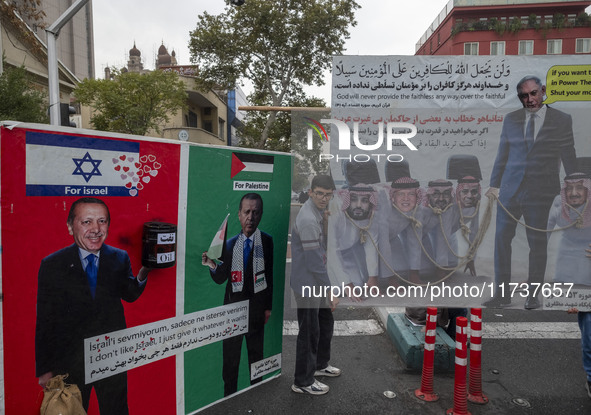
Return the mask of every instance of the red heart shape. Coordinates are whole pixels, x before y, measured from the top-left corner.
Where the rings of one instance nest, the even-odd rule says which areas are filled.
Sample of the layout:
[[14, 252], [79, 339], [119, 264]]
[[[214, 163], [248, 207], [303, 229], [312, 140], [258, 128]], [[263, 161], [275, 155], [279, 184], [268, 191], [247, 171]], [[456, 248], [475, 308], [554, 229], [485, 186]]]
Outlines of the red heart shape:
[[161, 165], [160, 163], [156, 162], [154, 162], [153, 167], [156, 169], [160, 169]]
[[138, 190], [142, 190], [144, 187], [142, 183], [140, 182], [139, 184], [138, 182], [136, 186]]
[[113, 168], [117, 171], [120, 171], [121, 170], [121, 166], [119, 165], [117, 165]]
[[105, 340], [108, 340], [110, 337], [109, 336], [105, 336]]
[[129, 182], [125, 184], [125, 187], [129, 189], [132, 187], [132, 183], [130, 182]]
[[145, 156], [141, 156], [140, 159], [141, 162], [144, 163], [147, 161], [147, 156], [143, 155]]
[[123, 155], [118, 158], [123, 161], [126, 159], [126, 155]]
[[144, 171], [140, 169], [140, 170], [137, 171], [137, 175], [141, 177], [142, 175], [143, 177]]
[[129, 167], [125, 166], [127, 167], [123, 167], [124, 172], [128, 172], [129, 171]]
[[148, 158], [149, 161], [152, 162], [156, 160], [156, 157], [153, 155], [149, 155]]
[[151, 167], [150, 167], [146, 165], [144, 167], [143, 165], [143, 170], [147, 173], [151, 171]]
[[135, 165], [135, 167], [139, 169], [141, 167], [141, 163], [136, 162]]

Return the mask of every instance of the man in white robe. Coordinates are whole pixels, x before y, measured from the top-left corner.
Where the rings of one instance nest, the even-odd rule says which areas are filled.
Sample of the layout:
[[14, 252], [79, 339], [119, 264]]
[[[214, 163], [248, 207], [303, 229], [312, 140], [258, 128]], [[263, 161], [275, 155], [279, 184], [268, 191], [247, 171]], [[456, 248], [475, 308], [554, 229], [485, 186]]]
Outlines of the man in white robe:
[[[554, 282], [571, 282], [576, 284], [591, 285], [591, 267], [589, 267], [589, 260], [585, 255], [585, 250], [591, 240], [591, 205], [588, 200], [591, 195], [591, 176], [583, 173], [573, 173], [565, 178], [560, 194], [554, 200], [549, 216], [547, 229], [569, 227], [558, 232], [561, 237], [557, 254]], [[549, 238], [553, 233], [548, 233]]]
[[340, 208], [331, 214], [329, 235], [335, 246], [337, 257], [340, 263], [343, 273], [338, 276], [339, 280], [346, 285], [355, 286], [361, 286], [366, 283], [370, 286], [377, 285], [378, 271], [378, 247], [379, 219], [376, 211], [378, 207], [378, 198], [376, 190], [373, 186], [360, 183], [337, 192], [338, 197], [341, 203]]

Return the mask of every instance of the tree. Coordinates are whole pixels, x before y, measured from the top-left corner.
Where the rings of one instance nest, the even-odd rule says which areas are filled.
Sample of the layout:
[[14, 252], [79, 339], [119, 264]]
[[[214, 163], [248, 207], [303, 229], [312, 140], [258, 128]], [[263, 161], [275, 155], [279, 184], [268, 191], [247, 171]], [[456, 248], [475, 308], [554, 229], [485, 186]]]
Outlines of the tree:
[[[199, 81], [205, 87], [219, 86], [229, 89], [233, 88], [239, 79], [246, 79], [251, 82], [260, 101], [275, 106], [283, 105], [299, 93], [305, 85], [324, 85], [323, 72], [331, 66], [331, 56], [343, 52], [345, 39], [349, 38], [349, 26], [355, 26], [354, 12], [360, 6], [353, 0], [250, 0], [240, 7], [227, 6], [223, 14], [215, 16], [205, 12], [199, 16], [196, 29], [192, 32], [189, 47], [193, 62], [199, 66]], [[278, 114], [273, 112], [269, 114], [256, 145], [259, 149], [264, 147]]]
[[[302, 111], [293, 112], [281, 111], [276, 114], [276, 120], [269, 131], [269, 135], [262, 148], [267, 150], [289, 152], [293, 154], [292, 190], [299, 191], [309, 185], [308, 176], [327, 173], [328, 163], [320, 160], [321, 146], [320, 140], [314, 140], [312, 149], [308, 151], [306, 142], [307, 126], [302, 117], [307, 116], [315, 118], [329, 118], [329, 110], [321, 111], [306, 111], [305, 108], [316, 107], [325, 107], [326, 103], [322, 99], [314, 97], [308, 97], [302, 92], [288, 101], [286, 106], [302, 108]], [[260, 133], [268, 119], [270, 113], [253, 111], [248, 113], [245, 122], [245, 126], [240, 133], [243, 147], [257, 148]], [[249, 98], [256, 101], [256, 97], [250, 96]]]
[[0, 120], [10, 120], [26, 122], [48, 123], [47, 106], [47, 100], [45, 94], [34, 87], [25, 68], [8, 66], [3, 59], [3, 65], [4, 71], [0, 76], [0, 116]]
[[79, 84], [74, 92], [77, 101], [94, 109], [94, 113], [91, 118], [91, 122], [97, 130], [118, 132], [139, 135], [145, 135], [150, 129], [160, 133], [160, 126], [169, 121], [169, 117], [175, 114], [186, 105], [187, 96], [185, 84], [175, 72], [166, 72], [157, 70], [143, 74], [113, 70], [113, 79], [98, 80], [86, 79]]
[[40, 28], [45, 28], [44, 18], [46, 14], [43, 9], [42, 0], [15, 0], [11, 1], [0, 1], [0, 11], [4, 17], [14, 20], [14, 13], [16, 13], [25, 20], [34, 24]]

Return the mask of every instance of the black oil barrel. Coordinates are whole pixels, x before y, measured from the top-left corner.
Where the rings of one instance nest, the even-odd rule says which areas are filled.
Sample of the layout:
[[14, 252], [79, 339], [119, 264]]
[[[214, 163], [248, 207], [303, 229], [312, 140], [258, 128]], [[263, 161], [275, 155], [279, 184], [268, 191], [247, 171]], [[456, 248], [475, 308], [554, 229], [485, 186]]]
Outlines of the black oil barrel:
[[143, 231], [142, 265], [151, 268], [166, 268], [174, 266], [176, 261], [176, 241], [177, 229], [176, 225], [162, 222], [148, 222], [144, 224]]

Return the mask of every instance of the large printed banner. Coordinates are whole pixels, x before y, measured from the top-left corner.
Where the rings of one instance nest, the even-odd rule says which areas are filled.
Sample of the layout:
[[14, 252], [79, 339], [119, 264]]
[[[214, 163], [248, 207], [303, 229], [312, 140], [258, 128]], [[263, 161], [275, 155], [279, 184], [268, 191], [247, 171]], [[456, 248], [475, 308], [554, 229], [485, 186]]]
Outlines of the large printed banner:
[[310, 113], [297, 117], [294, 132], [306, 143], [305, 150], [319, 148], [313, 156], [328, 164], [337, 188], [330, 206], [327, 251], [329, 272], [335, 292], [370, 305], [391, 304], [421, 307], [429, 305], [465, 307], [472, 306], [591, 310], [591, 259], [587, 257], [591, 236], [591, 143], [589, 139], [591, 100], [591, 58], [584, 56], [334, 56], [331, 115]]
[[[43, 394], [40, 385], [53, 375], [69, 374], [65, 382], [78, 385], [89, 414], [115, 414], [129, 408], [129, 414], [190, 414], [281, 373], [283, 294], [289, 208], [290, 155], [196, 144], [42, 125], [8, 123], [0, 127], [1, 163], [1, 194], [2, 372], [0, 412], [8, 414], [38, 414]], [[236, 254], [245, 243], [241, 235], [252, 237], [252, 254]]]

